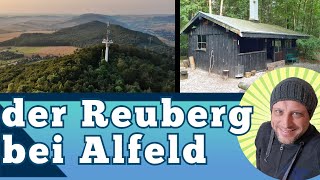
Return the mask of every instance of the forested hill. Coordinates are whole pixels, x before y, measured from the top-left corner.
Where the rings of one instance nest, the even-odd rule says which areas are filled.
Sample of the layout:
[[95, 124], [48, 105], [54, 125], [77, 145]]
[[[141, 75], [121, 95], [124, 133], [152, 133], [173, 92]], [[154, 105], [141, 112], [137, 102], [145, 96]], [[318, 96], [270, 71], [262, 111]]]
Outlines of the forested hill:
[[108, 23], [119, 25], [123, 27], [127, 28], [126, 24], [117, 20], [115, 17], [107, 15], [97, 14], [89, 13], [87, 14], [83, 14], [79, 16], [76, 16], [69, 20], [64, 22], [52, 25], [54, 27], [60, 29], [75, 26], [95, 21], [99, 21], [105, 23], [110, 22]]
[[[107, 29], [107, 24], [97, 21], [91, 22], [68, 28], [64, 28], [54, 33], [50, 34], [33, 33], [29, 34], [30, 33], [23, 34], [19, 37], [0, 43], [0, 46], [67, 46], [88, 47], [94, 45], [98, 45], [102, 43], [102, 39], [105, 38]], [[117, 25], [110, 24], [109, 28], [111, 32], [110, 36], [113, 41], [114, 42], [120, 45], [130, 45], [142, 48], [148, 48], [148, 49], [162, 53], [163, 52], [174, 52], [173, 48], [168, 46], [162, 42], [156, 37], [148, 34], [137, 31], [133, 31], [122, 27]]]
[[36, 62], [29, 64], [12, 65], [0, 68], [0, 91], [3, 92], [169, 92], [173, 92], [175, 86], [174, 65], [174, 61], [171, 56], [157, 54], [150, 51], [127, 46], [120, 46], [113, 43], [110, 48], [109, 62], [101, 61], [103, 45], [95, 46], [78, 50], [74, 54], [51, 60]]

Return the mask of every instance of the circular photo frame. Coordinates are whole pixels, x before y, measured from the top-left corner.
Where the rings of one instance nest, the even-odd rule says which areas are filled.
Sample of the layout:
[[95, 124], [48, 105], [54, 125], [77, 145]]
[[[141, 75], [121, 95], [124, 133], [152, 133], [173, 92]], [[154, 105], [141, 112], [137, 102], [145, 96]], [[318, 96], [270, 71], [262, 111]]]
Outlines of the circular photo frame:
[[[267, 121], [271, 121], [270, 102], [270, 98], [272, 91], [277, 84], [281, 81], [290, 77], [296, 77], [304, 80], [311, 84], [319, 100], [320, 94], [320, 74], [317, 72], [309, 69], [298, 67], [286, 67], [284, 68], [280, 68], [267, 73], [255, 81], [247, 90], [241, 100], [240, 103], [241, 106], [254, 106], [254, 112], [251, 121], [251, 127], [248, 133], [244, 135], [238, 137], [238, 141], [243, 152], [252, 165], [256, 167], [256, 154], [255, 139], [259, 128], [261, 124]], [[319, 103], [310, 122], [312, 124], [320, 131], [320, 112]]]

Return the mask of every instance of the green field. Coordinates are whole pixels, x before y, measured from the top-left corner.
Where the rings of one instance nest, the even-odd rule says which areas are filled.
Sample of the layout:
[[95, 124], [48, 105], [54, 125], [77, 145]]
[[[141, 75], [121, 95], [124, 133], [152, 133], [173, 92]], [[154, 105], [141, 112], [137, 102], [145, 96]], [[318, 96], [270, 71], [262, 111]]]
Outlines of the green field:
[[12, 48], [8, 50], [10, 51], [19, 53], [23, 53], [25, 56], [29, 56], [33, 54], [38, 54], [36, 53], [40, 52], [38, 51], [44, 47], [10, 47]]
[[51, 55], [58, 56], [62, 56], [72, 54], [78, 48], [71, 46], [47, 46], [45, 47], [10, 47], [12, 48], [8, 50], [10, 51], [19, 53], [23, 53], [25, 56], [29, 57], [37, 54], [41, 56]]

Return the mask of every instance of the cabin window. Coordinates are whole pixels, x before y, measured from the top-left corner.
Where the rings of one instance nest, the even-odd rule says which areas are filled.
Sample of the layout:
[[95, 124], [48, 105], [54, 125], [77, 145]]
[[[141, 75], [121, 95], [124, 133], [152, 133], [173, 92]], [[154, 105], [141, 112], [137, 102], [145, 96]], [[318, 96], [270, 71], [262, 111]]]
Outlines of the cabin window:
[[281, 50], [281, 41], [279, 40], [275, 40], [274, 43], [274, 52], [280, 52]]
[[262, 51], [264, 50], [265, 40], [263, 39], [247, 38], [241, 38], [239, 41], [240, 49], [240, 53], [246, 53], [258, 51]]
[[198, 44], [197, 48], [201, 50], [206, 50], [206, 35], [198, 35]]
[[286, 40], [285, 43], [285, 47], [288, 48], [292, 48], [292, 41], [290, 40]]

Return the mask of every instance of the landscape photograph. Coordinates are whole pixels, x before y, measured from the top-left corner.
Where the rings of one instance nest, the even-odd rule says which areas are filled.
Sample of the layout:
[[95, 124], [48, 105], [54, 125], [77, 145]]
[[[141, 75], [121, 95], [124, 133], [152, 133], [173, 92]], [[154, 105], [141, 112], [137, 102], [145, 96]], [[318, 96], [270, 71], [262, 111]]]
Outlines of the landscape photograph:
[[106, 1], [96, 0], [84, 0], [80, 2], [74, 0], [66, 1], [58, 0], [54, 1], [36, 0], [23, 1], [19, 0], [2, 0], [0, 4], [1, 8], [0, 17], [0, 93], [7, 93], [21, 92], [36, 93], [48, 92], [53, 93], [86, 92], [175, 92], [175, 29], [174, 0], [157, 1], [153, 0], [139, 0], [132, 2], [110, 0]]

